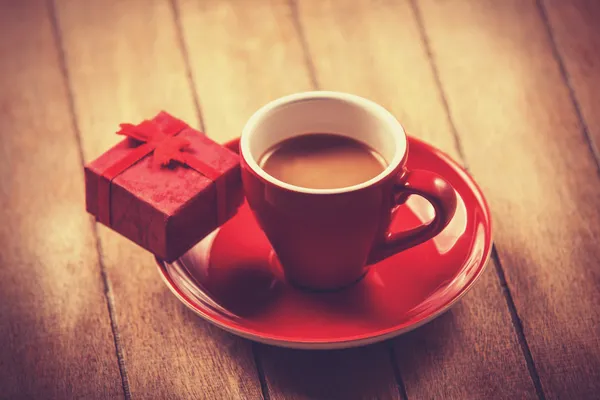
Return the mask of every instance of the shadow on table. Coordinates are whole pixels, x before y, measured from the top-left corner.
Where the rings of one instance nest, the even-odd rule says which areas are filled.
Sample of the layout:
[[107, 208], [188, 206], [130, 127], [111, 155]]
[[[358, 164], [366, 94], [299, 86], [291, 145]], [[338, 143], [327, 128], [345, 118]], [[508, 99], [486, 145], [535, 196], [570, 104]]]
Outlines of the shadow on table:
[[[316, 399], [346, 399], [369, 398], [401, 399], [404, 390], [396, 375], [397, 368], [393, 364], [395, 358], [392, 341], [358, 348], [328, 351], [313, 351], [284, 349], [263, 345], [258, 346], [258, 358], [265, 375], [270, 394], [276, 396], [283, 395], [293, 397]], [[455, 324], [451, 310], [434, 321], [406, 335], [405, 344], [423, 347], [421, 337], [434, 338], [441, 325], [446, 325], [442, 330], [452, 329], [447, 326]], [[438, 352], [440, 346], [444, 346], [444, 340], [441, 338], [433, 343], [428, 339], [427, 352]]]
[[397, 386], [390, 360], [391, 360], [389, 347], [384, 343], [366, 347], [342, 350], [324, 351], [313, 351], [282, 349], [262, 345], [258, 347], [259, 357], [271, 395], [277, 397], [320, 399], [336, 399], [379, 398], [392, 399], [399, 398]]

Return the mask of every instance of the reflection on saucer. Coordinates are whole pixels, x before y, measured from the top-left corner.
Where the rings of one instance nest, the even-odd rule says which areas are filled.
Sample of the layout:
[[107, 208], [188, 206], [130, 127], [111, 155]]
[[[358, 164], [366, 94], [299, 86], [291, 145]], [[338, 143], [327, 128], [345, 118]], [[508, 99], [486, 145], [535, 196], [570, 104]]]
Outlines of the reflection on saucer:
[[229, 268], [210, 268], [209, 274], [204, 286], [213, 299], [231, 312], [241, 317], [249, 317], [260, 312], [275, 300], [274, 298], [280, 294], [283, 282], [272, 273], [268, 265], [256, 263], [242, 263]]

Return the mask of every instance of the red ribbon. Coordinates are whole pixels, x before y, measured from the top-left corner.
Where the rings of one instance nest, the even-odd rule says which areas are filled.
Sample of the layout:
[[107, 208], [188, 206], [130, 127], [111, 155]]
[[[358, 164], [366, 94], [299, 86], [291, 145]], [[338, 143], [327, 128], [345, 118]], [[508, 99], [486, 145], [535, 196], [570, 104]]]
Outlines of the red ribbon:
[[112, 180], [129, 168], [148, 155], [154, 153], [153, 162], [158, 164], [162, 167], [166, 167], [172, 162], [177, 162], [192, 168], [212, 181], [216, 183], [217, 211], [217, 222], [219, 226], [225, 222], [226, 212], [226, 185], [223, 179], [218, 179], [221, 173], [193, 155], [184, 151], [190, 146], [190, 142], [185, 138], [176, 136], [188, 126], [182, 122], [177, 120], [162, 129], [154, 121], [145, 120], [137, 125], [125, 123], [120, 125], [120, 129], [117, 134], [127, 136], [143, 143], [135, 148], [120, 160], [103, 171], [102, 176], [106, 179], [100, 179], [100, 184], [98, 190], [98, 196], [106, 201], [99, 201], [98, 220], [111, 227], [110, 189]]

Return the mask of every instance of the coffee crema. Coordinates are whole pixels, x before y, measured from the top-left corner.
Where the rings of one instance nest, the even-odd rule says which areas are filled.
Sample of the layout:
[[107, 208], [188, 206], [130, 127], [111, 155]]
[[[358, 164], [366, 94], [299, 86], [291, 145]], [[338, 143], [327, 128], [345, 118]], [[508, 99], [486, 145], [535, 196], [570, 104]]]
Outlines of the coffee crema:
[[354, 139], [336, 134], [308, 133], [282, 141], [263, 154], [259, 161], [259, 165], [266, 173], [279, 180], [295, 186], [311, 189], [332, 189], [348, 187], [368, 181], [382, 172], [387, 166], [383, 157], [367, 145]]

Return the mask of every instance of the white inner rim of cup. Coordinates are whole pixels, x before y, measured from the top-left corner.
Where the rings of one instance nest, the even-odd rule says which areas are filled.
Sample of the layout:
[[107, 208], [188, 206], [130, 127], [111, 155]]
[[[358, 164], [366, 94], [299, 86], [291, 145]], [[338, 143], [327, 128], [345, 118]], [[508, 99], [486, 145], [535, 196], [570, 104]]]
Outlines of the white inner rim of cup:
[[[253, 114], [243, 129], [240, 140], [240, 153], [251, 169], [262, 178], [275, 185], [292, 191], [316, 194], [335, 194], [357, 190], [374, 184], [383, 179], [395, 170], [404, 157], [407, 145], [406, 135], [401, 125], [391, 113], [377, 103], [358, 96], [345, 93], [326, 91], [315, 91], [294, 94], [283, 97], [268, 103]], [[352, 138], [369, 146], [376, 151], [385, 159], [387, 166], [380, 174], [367, 181], [348, 187], [329, 189], [313, 189], [293, 185], [274, 178], [262, 169], [258, 163], [261, 157], [275, 145], [287, 139], [309, 133], [325, 133], [336, 134]]]

